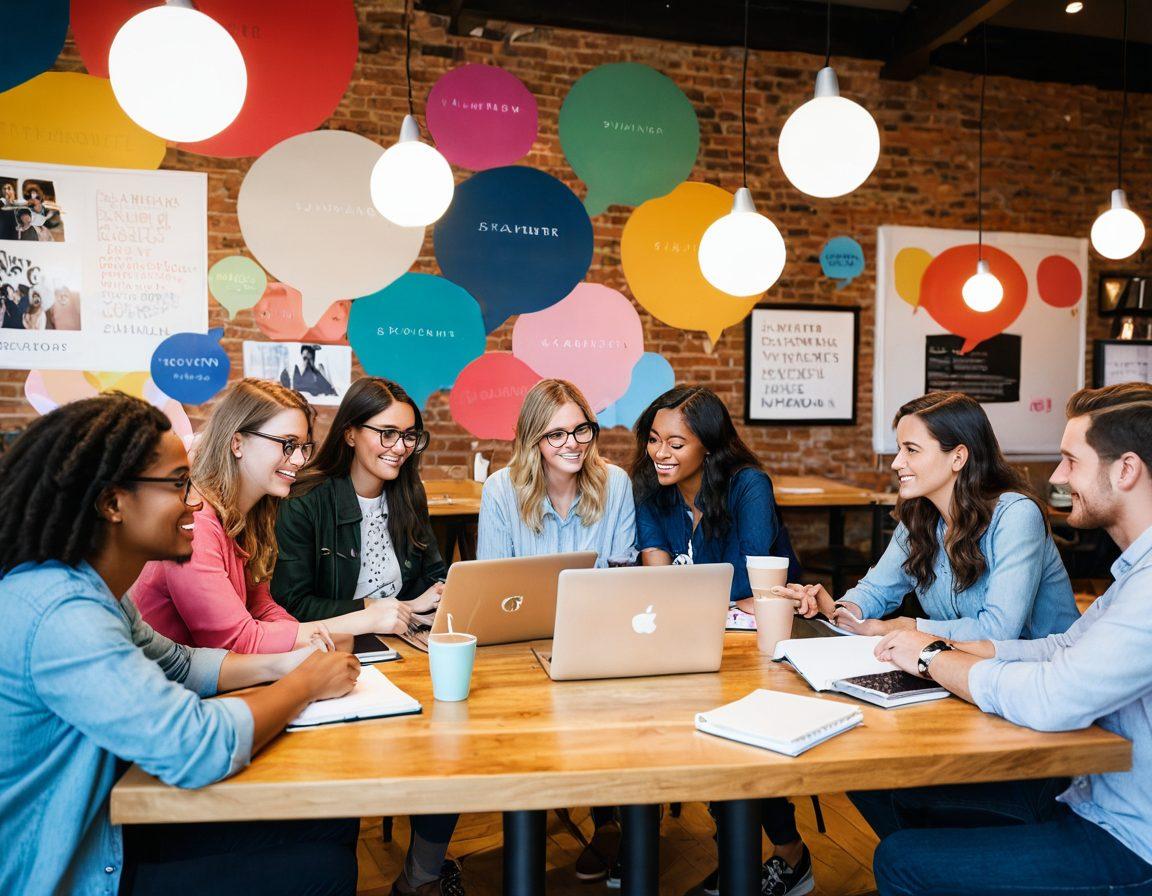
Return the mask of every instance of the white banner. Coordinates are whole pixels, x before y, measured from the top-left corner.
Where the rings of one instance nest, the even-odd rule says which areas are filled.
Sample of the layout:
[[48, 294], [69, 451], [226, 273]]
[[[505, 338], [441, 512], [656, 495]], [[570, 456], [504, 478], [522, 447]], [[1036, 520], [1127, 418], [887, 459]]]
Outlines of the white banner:
[[208, 315], [206, 276], [206, 174], [200, 173], [84, 168], [0, 160], [0, 368], [111, 371], [148, 371], [153, 350], [165, 338], [177, 332], [206, 332]]

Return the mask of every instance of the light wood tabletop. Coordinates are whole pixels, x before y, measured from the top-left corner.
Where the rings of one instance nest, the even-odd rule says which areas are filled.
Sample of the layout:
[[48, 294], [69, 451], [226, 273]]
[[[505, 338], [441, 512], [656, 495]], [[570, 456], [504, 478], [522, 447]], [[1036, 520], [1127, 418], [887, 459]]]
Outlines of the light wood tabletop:
[[873, 503], [873, 491], [819, 476], [800, 476], [778, 475], [772, 477], [773, 487], [777, 504], [782, 507], [833, 507], [866, 506]]
[[985, 714], [955, 698], [890, 711], [862, 704], [865, 724], [794, 759], [694, 731], [694, 713], [732, 701], [760, 686], [809, 696], [813, 691], [789, 668], [758, 653], [753, 634], [728, 633], [722, 670], [715, 674], [554, 683], [542, 671], [527, 644], [486, 647], [478, 651], [470, 700], [460, 704], [433, 701], [426, 656], [398, 642], [405, 659], [377, 667], [425, 706], [423, 715], [358, 722], [281, 735], [236, 777], [195, 791], [167, 787], [134, 766], [113, 789], [110, 812], [114, 824], [525, 810], [577, 805], [642, 804], [698, 800], [739, 800], [772, 795], [795, 796], [847, 790], [1065, 775], [1128, 769], [1131, 761], [1130, 743], [1098, 728], [1062, 733], [1037, 733]]

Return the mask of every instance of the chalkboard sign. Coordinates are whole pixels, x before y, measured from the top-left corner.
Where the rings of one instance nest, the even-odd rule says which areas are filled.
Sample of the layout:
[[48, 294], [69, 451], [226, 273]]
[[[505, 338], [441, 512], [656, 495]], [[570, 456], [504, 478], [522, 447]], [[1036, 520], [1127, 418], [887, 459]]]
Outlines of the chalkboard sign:
[[759, 304], [745, 321], [745, 423], [751, 425], [854, 425], [856, 421], [856, 395], [860, 309], [856, 307], [818, 306], [803, 304]]
[[1021, 353], [1022, 338], [1018, 335], [1002, 334], [987, 340], [965, 354], [961, 353], [965, 338], [948, 334], [935, 334], [926, 336], [925, 380], [924, 392], [941, 391], [961, 391], [983, 404], [1016, 402], [1020, 401]]
[[1152, 383], [1152, 340], [1094, 340], [1093, 386], [1097, 388], [1104, 386], [1128, 382], [1139, 382]]

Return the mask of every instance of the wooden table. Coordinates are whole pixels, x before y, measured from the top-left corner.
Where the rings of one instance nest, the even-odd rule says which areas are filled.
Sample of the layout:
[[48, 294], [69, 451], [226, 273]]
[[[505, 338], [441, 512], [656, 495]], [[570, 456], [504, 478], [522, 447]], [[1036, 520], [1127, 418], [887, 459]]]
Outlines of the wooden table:
[[[667, 802], [719, 800], [720, 854], [729, 893], [759, 893], [760, 838], [756, 797], [795, 796], [859, 789], [1018, 779], [1129, 769], [1131, 744], [1098, 728], [1066, 733], [1037, 733], [985, 714], [956, 698], [891, 711], [864, 705], [865, 724], [794, 759], [697, 732], [693, 714], [735, 700], [758, 686], [810, 695], [810, 689], [792, 670], [759, 654], [751, 633], [728, 633], [723, 668], [718, 674], [581, 682], [550, 682], [525, 643], [479, 649], [470, 699], [464, 703], [434, 702], [424, 655], [398, 642], [404, 661], [379, 666], [394, 682], [423, 703], [423, 715], [368, 721], [282, 735], [254, 759], [250, 767], [231, 779], [193, 792], [165, 786], [134, 766], [112, 790], [111, 821], [120, 824], [504, 811], [505, 822], [505, 893], [540, 893], [544, 884], [544, 811], [555, 807], [619, 804], [625, 817], [624, 884], [627, 893], [657, 893], [658, 805]], [[809, 624], [798, 619], [797, 634]]]
[[478, 523], [483, 484], [471, 480], [432, 479], [424, 481], [430, 518], [445, 523], [447, 537], [444, 554], [445, 563], [451, 564], [458, 548], [462, 561], [475, 559], [474, 543], [466, 534], [467, 528]]

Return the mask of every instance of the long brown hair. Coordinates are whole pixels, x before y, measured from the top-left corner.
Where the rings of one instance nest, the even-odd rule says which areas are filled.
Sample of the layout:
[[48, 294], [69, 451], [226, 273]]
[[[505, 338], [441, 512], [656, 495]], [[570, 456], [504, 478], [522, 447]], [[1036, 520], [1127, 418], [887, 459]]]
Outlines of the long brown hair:
[[[970, 588], [986, 570], [988, 564], [978, 544], [990, 523], [996, 505], [1003, 492], [1017, 492], [1033, 500], [1048, 525], [1043, 503], [1024, 476], [1008, 464], [985, 412], [976, 400], [960, 392], [931, 392], [900, 407], [893, 423], [894, 428], [905, 416], [916, 416], [922, 421], [943, 452], [951, 452], [961, 445], [968, 449], [968, 459], [957, 475], [951, 501], [951, 524], [946, 531], [944, 547], [953, 571], [953, 587], [956, 592]], [[939, 546], [937, 532], [941, 514], [926, 496], [897, 503], [897, 515], [908, 531], [908, 551], [903, 567], [922, 590], [935, 582], [934, 562]]]
[[[347, 444], [346, 435], [349, 430], [360, 426], [397, 402], [407, 404], [413, 411], [417, 430], [424, 429], [420, 408], [398, 383], [379, 377], [363, 377], [354, 382], [344, 396], [313, 462], [300, 473], [291, 493], [293, 497], [306, 494], [322, 482], [334, 478], [348, 477], [356, 448]], [[383, 483], [388, 507], [389, 536], [399, 552], [408, 544], [422, 550], [428, 546], [423, 539], [428, 519], [427, 497], [419, 473], [420, 454], [412, 453], [401, 466], [397, 478]]]
[[244, 516], [237, 507], [240, 485], [239, 466], [231, 448], [233, 435], [242, 430], [257, 430], [284, 409], [300, 410], [307, 420], [310, 440], [313, 417], [312, 408], [299, 392], [267, 380], [246, 378], [235, 383], [213, 409], [207, 424], [197, 442], [192, 461], [191, 474], [197, 490], [215, 510], [225, 531], [248, 556], [246, 571], [252, 583], [260, 583], [271, 578], [278, 550], [275, 534], [275, 523], [279, 498], [265, 494]]

